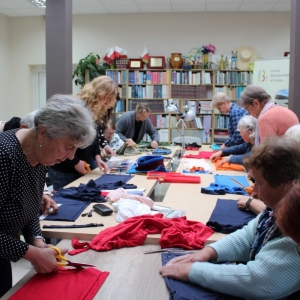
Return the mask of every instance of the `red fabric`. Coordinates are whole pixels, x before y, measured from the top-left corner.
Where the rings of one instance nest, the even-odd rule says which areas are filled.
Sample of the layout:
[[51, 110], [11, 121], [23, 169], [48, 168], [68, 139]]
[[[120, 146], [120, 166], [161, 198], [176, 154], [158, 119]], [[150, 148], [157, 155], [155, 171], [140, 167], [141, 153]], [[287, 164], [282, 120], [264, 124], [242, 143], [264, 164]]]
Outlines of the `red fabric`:
[[218, 151], [200, 151], [199, 154], [195, 155], [191, 154], [183, 156], [185, 158], [190, 158], [201, 159], [201, 158], [205, 159], [209, 159], [212, 154]]
[[179, 173], [158, 172], [148, 172], [147, 175], [147, 179], [155, 179], [159, 180], [160, 184], [161, 182], [176, 183], [200, 183], [201, 181], [200, 176], [186, 175]]
[[124, 222], [113, 227], [110, 227], [100, 232], [91, 242], [79, 243], [77, 238], [72, 240], [72, 246], [77, 250], [72, 250], [68, 252], [71, 256], [91, 249], [98, 251], [106, 251], [126, 247], [131, 247], [138, 246], [143, 244], [148, 234], [157, 234], [162, 233], [159, 242], [162, 248], [175, 247], [180, 247], [191, 250], [192, 249], [202, 249], [207, 238], [215, 232], [212, 229], [199, 222], [186, 220], [186, 217], [174, 218], [167, 219], [161, 214], [157, 214], [155, 215], [144, 215], [130, 218], [124, 221]]
[[245, 171], [244, 167], [242, 165], [236, 164], [231, 164], [227, 163], [227, 162], [222, 165], [223, 166], [218, 166], [218, 165], [222, 159], [221, 157], [216, 160], [212, 162], [215, 166], [216, 170], [223, 170], [223, 171], [227, 170], [244, 171]]
[[8, 299], [15, 300], [25, 300], [23, 299], [38, 300], [42, 299], [45, 300], [61, 299], [68, 300], [88, 300], [93, 298], [104, 282], [109, 274], [109, 272], [102, 272], [94, 268], [88, 268], [80, 270], [74, 269], [61, 268], [57, 273], [41, 274], [37, 274], [31, 278], [28, 282]]

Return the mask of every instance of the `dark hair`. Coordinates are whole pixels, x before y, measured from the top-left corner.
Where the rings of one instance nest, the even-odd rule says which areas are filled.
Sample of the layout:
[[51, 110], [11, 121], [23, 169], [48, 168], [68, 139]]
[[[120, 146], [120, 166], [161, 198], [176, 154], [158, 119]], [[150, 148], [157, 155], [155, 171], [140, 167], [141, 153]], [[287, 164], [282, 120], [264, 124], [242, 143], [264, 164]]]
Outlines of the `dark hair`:
[[275, 215], [276, 217], [276, 222], [283, 234], [289, 236], [293, 239], [300, 244], [299, 218], [300, 214], [300, 181], [295, 181], [292, 186], [287, 193], [279, 203], [276, 207]]
[[103, 130], [106, 130], [109, 126], [114, 130], [116, 130], [116, 127], [114, 122], [110, 119], [105, 125], [104, 123]]
[[291, 183], [300, 176], [300, 150], [299, 143], [288, 138], [275, 136], [267, 139], [264, 143], [254, 147], [250, 156], [244, 159], [244, 166], [249, 170], [253, 167], [260, 170], [263, 177], [271, 187], [276, 187], [282, 184]]

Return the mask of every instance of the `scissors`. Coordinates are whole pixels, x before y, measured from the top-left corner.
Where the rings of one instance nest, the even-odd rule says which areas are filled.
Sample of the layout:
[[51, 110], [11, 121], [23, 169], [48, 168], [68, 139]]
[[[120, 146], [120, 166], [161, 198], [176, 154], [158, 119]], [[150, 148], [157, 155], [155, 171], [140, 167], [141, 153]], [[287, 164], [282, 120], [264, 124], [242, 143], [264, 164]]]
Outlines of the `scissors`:
[[230, 178], [230, 179], [240, 186], [250, 195], [253, 193], [253, 188], [249, 187], [246, 187], [239, 182], [233, 178]]
[[144, 254], [158, 253], [163, 252], [185, 252], [186, 250], [182, 248], [166, 248], [164, 249], [152, 250], [144, 251]]
[[70, 267], [68, 266], [74, 267], [78, 269], [82, 269], [84, 267], [96, 267], [95, 265], [82, 263], [77, 263], [69, 261], [66, 257], [63, 256], [60, 249], [54, 246], [49, 246], [52, 248], [57, 251], [58, 255], [57, 253], [56, 258], [62, 261], [58, 261], [57, 264], [60, 266], [65, 266]]

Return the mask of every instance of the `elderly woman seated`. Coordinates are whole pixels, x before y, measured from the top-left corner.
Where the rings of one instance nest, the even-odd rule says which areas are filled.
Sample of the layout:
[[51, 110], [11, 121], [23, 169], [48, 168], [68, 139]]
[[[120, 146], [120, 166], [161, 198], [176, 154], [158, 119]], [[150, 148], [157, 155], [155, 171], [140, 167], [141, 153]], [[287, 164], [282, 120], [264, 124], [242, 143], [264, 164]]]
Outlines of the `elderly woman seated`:
[[[291, 295], [300, 289], [300, 260], [295, 249], [297, 245], [292, 239], [283, 235], [278, 227], [273, 213], [281, 199], [286, 195], [293, 185], [293, 181], [300, 177], [300, 148], [297, 142], [278, 137], [274, 137], [267, 142], [256, 147], [245, 161], [245, 167], [250, 170], [250, 174], [255, 180], [254, 189], [267, 206], [263, 212], [241, 229], [193, 254], [188, 254], [172, 260], [159, 271], [162, 275], [184, 281], [189, 281], [206, 288], [233, 296], [250, 299], [279, 299]], [[232, 261], [241, 262], [236, 265], [216, 264], [211, 262], [225, 262]]]

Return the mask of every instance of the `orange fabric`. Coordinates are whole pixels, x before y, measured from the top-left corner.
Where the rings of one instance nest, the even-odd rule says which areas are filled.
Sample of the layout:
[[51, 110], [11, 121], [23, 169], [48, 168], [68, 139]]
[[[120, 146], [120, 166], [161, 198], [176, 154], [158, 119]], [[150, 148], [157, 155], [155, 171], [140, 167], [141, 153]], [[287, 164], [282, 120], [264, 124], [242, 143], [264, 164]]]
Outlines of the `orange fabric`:
[[213, 163], [215, 166], [216, 170], [230, 170], [241, 171], [245, 171], [244, 167], [243, 166], [238, 164], [234, 164], [224, 163], [222, 166], [218, 167], [218, 165], [222, 159], [223, 158], [219, 158], [215, 161], [213, 161]]

